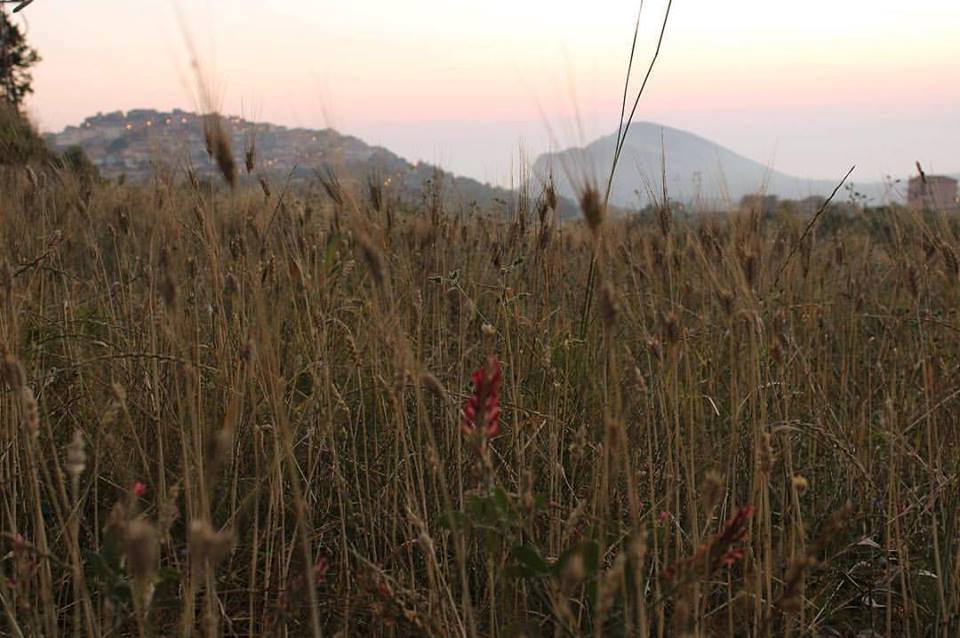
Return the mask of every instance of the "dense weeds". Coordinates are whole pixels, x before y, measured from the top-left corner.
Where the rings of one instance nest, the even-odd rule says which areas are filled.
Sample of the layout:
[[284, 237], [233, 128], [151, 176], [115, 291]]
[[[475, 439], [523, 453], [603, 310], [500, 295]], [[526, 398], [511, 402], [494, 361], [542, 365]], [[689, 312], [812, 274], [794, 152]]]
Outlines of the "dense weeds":
[[[595, 201], [586, 223], [558, 222], [552, 193], [512, 204], [508, 217], [404, 206], [374, 183], [363, 192], [269, 188], [223, 192], [165, 181], [133, 186], [77, 178], [72, 172], [8, 168], [2, 175], [0, 466], [0, 634], [16, 636], [199, 635], [661, 635], [879, 635], [954, 636], [960, 631], [960, 550], [957, 400], [960, 396], [957, 227], [950, 218], [898, 209], [827, 215], [801, 243], [806, 219], [758, 216], [750, 211], [697, 218], [610, 218]], [[584, 305], [588, 273], [595, 257], [595, 302]]]

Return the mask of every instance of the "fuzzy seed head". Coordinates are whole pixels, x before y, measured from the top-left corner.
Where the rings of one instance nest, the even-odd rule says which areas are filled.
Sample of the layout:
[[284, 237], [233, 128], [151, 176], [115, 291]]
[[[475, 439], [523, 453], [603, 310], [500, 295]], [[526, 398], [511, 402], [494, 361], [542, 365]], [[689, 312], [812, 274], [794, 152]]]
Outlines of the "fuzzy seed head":
[[545, 188], [545, 202], [548, 208], [555, 211], [557, 210], [558, 200], [556, 192], [552, 178], [551, 179]]
[[772, 444], [772, 435], [768, 432], [763, 432], [760, 437], [760, 442], [758, 450], [758, 465], [761, 473], [768, 476], [771, 472], [774, 460], [774, 452]]
[[432, 394], [440, 401], [445, 401], [447, 397], [447, 392], [443, 385], [436, 376], [428, 372], [424, 372], [420, 378], [422, 386], [428, 390]]
[[190, 524], [188, 541], [192, 557], [201, 563], [207, 562], [211, 565], [215, 565], [228, 556], [233, 551], [234, 539], [232, 533], [225, 531], [215, 531], [207, 521], [195, 520]]
[[792, 486], [796, 491], [798, 495], [804, 494], [807, 490], [809, 486], [808, 480], [804, 476], [800, 475], [795, 475], [792, 479]]
[[701, 490], [705, 509], [709, 512], [713, 510], [719, 502], [722, 496], [724, 487], [724, 483], [722, 475], [715, 470], [711, 470], [706, 473]]
[[664, 339], [668, 345], [673, 345], [679, 342], [682, 336], [680, 323], [679, 319], [675, 313], [671, 312], [664, 317], [663, 329]]
[[215, 161], [224, 179], [231, 188], [236, 185], [237, 175], [237, 169], [229, 136], [218, 113], [210, 113], [204, 117], [204, 134], [208, 153]]
[[23, 413], [23, 419], [26, 429], [30, 436], [35, 437], [39, 435], [39, 418], [38, 407], [36, 399], [32, 389], [27, 386], [23, 386], [21, 390], [21, 402]]
[[82, 432], [78, 429], [74, 433], [72, 440], [67, 447], [66, 462], [65, 467], [68, 474], [71, 478], [76, 480], [86, 470], [87, 457], [84, 440]]
[[581, 195], [580, 202], [581, 210], [591, 231], [596, 233], [603, 221], [605, 216], [604, 206], [598, 190], [592, 186], [587, 186]]
[[615, 292], [611, 286], [605, 283], [601, 286], [600, 293], [600, 306], [604, 329], [608, 332], [613, 328], [618, 312], [618, 304]]
[[358, 238], [358, 243], [360, 247], [362, 255], [374, 280], [378, 287], [383, 287], [385, 279], [385, 266], [384, 259], [382, 254], [367, 236], [361, 234]]
[[154, 572], [158, 557], [158, 535], [154, 526], [141, 517], [127, 523], [124, 541], [124, 548], [130, 573], [136, 580], [145, 580], [150, 578]]
[[5, 353], [2, 368], [2, 380], [6, 382], [9, 387], [15, 391], [19, 391], [25, 386], [26, 380], [26, 375], [23, 367], [18, 360], [14, 358], [10, 353]]

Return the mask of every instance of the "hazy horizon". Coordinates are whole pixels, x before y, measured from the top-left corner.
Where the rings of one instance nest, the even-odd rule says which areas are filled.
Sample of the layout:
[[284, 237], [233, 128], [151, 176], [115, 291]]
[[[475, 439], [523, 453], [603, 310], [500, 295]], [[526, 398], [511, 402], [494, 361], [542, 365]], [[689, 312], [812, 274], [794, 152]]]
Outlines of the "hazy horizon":
[[[333, 127], [414, 160], [422, 159], [488, 182], [509, 183], [522, 143], [530, 160], [546, 150], [583, 144], [615, 130], [626, 60], [637, 2], [616, 0], [601, 11], [574, 3], [527, 2], [522, 6], [498, 0], [483, 5], [421, 0], [398, 6], [378, 0], [357, 7], [341, 0], [322, 4], [277, 0], [266, 6], [247, 0], [206, 0], [181, 8], [191, 37], [215, 83], [225, 112], [290, 126]], [[917, 159], [931, 172], [957, 172], [960, 168], [954, 149], [960, 147], [960, 86], [951, 80], [960, 72], [960, 47], [952, 36], [960, 26], [960, 6], [941, 0], [925, 0], [908, 7], [889, 1], [872, 3], [869, 9], [817, 0], [800, 7], [775, 7], [753, 0], [722, 3], [674, 3], [663, 52], [636, 118], [690, 131], [786, 173], [807, 178], [836, 178], [855, 162], [860, 182], [908, 173]], [[58, 130], [99, 111], [138, 108], [197, 108], [183, 35], [173, 3], [159, 0], [134, 4], [117, 0], [66, 6], [41, 0], [19, 15], [27, 21], [27, 37], [45, 59], [34, 70], [36, 94], [29, 101], [30, 112], [43, 130]], [[648, 57], [665, 3], [648, 1], [644, 9], [641, 62]], [[578, 111], [582, 130], [572, 124]]]

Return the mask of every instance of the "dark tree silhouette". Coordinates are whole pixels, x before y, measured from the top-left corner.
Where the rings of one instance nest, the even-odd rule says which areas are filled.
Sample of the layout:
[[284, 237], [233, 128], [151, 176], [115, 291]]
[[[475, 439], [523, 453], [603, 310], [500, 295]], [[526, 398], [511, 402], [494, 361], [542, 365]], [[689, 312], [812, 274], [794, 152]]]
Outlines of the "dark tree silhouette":
[[0, 97], [13, 107], [19, 109], [25, 96], [32, 93], [32, 76], [28, 70], [41, 59], [36, 51], [28, 45], [19, 25], [11, 21], [4, 6], [0, 4]]
[[18, 5], [13, 10], [14, 13], [16, 13], [23, 9], [27, 6], [31, 4], [34, 0], [0, 0], [0, 4], [8, 4], [15, 3]]

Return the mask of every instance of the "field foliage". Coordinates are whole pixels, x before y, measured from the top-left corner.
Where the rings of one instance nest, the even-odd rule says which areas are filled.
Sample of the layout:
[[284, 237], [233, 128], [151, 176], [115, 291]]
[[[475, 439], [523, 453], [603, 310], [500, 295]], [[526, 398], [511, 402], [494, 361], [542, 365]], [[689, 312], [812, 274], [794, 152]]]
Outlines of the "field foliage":
[[896, 209], [825, 215], [804, 235], [809, 218], [758, 215], [754, 210], [683, 218], [662, 207], [656, 215], [609, 218], [589, 188], [583, 202], [586, 220], [558, 221], [549, 185], [535, 185], [500, 214], [444, 210], [442, 196], [407, 206], [378, 183], [351, 190], [334, 182], [295, 190], [265, 178], [262, 189], [231, 189], [163, 178], [142, 185], [105, 182], [71, 168], [3, 167], [0, 195], [0, 344], [3, 362], [0, 390], [0, 634], [14, 636], [245, 636], [360, 635], [416, 636], [821, 635], [957, 636], [960, 631], [960, 453], [957, 412], [960, 383], [958, 228], [947, 216]]

